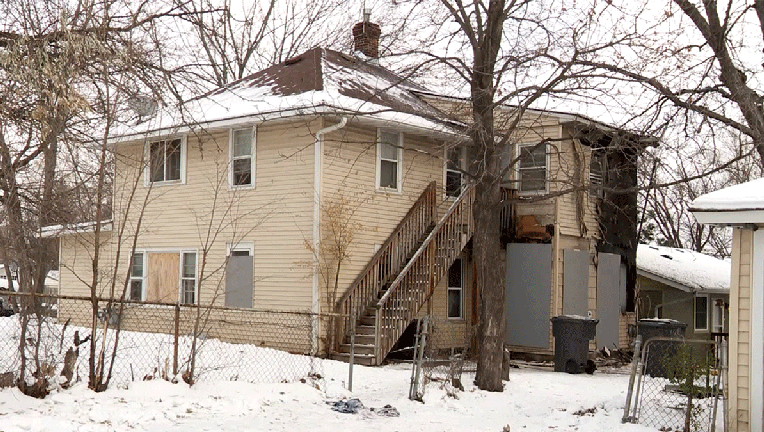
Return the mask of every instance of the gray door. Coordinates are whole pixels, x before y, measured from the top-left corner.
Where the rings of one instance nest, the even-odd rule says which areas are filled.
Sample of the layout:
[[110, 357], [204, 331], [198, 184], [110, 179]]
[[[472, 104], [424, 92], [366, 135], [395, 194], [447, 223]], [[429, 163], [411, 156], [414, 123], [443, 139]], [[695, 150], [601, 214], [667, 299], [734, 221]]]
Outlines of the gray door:
[[589, 261], [589, 252], [569, 249], [565, 249], [563, 266], [564, 270], [563, 287], [563, 315], [572, 315], [587, 316], [588, 310]]
[[225, 307], [244, 308], [252, 308], [253, 304], [253, 256], [232, 255], [228, 257], [228, 261], [226, 267], [226, 279], [225, 302]]
[[506, 269], [507, 273], [506, 300], [506, 327], [505, 342], [512, 345], [542, 348], [549, 348], [550, 311], [551, 297], [551, 244], [531, 244], [509, 243], [506, 250]]
[[620, 255], [605, 253], [598, 253], [597, 282], [597, 316], [599, 322], [596, 328], [596, 342], [598, 348], [618, 346], [619, 340], [619, 321], [622, 303], [625, 298], [625, 272], [621, 272], [621, 260]]

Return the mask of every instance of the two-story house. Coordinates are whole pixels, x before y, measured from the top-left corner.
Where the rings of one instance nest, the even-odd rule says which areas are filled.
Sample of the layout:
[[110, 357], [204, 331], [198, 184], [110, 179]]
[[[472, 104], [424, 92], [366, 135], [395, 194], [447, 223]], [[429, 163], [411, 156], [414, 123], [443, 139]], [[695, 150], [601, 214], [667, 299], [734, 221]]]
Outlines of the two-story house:
[[[188, 102], [182, 112], [164, 111], [138, 124], [125, 125], [111, 137], [115, 155], [113, 218], [100, 234], [101, 269], [122, 269], [122, 276], [102, 270], [99, 296], [120, 296], [110, 290], [109, 278], [130, 278], [125, 297], [134, 301], [341, 314], [331, 326], [316, 320], [311, 339], [285, 346], [274, 329], [252, 329], [250, 342], [302, 352], [346, 352], [349, 333], [355, 331], [357, 362], [379, 364], [412, 320], [427, 311], [445, 321], [465, 338], [476, 323], [479, 288], [475, 282], [471, 253], [473, 191], [461, 169], [468, 154], [460, 117], [448, 111], [465, 107], [464, 101], [435, 96], [428, 90], [381, 67], [375, 58], [379, 27], [364, 20], [354, 28], [356, 47], [363, 57], [316, 48]], [[517, 154], [520, 161], [508, 171], [502, 213], [502, 236], [506, 246], [507, 292], [507, 343], [519, 350], [552, 352], [549, 318], [561, 314], [590, 314], [600, 320], [597, 345], [618, 344], [633, 306], [636, 194], [618, 189], [636, 184], [635, 158], [644, 144], [639, 138], [582, 117], [559, 113], [528, 111], [507, 148], [507, 163]], [[90, 295], [94, 233], [85, 225], [60, 231], [60, 293], [66, 295]], [[338, 222], [354, 226], [337, 274], [319, 271], [321, 266], [338, 258], [321, 245], [331, 241]], [[122, 328], [153, 330], [131, 319], [129, 308], [124, 314]], [[63, 300], [59, 306], [59, 319], [75, 316]], [[209, 336], [225, 338], [225, 325], [205, 331]], [[505, 107], [501, 115], [512, 116], [512, 108]]]

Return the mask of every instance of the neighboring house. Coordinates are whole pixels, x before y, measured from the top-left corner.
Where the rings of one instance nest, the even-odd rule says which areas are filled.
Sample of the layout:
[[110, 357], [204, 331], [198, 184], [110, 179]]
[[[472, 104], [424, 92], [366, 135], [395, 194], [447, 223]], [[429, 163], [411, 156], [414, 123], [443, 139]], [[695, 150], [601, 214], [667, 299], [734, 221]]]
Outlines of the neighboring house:
[[[414, 318], [429, 310], [451, 333], [466, 340], [477, 320], [477, 300], [479, 295], [471, 249], [473, 191], [460, 171], [471, 157], [456, 116], [444, 112], [448, 107], [464, 107], [464, 101], [435, 97], [431, 92], [379, 66], [375, 56], [379, 27], [365, 21], [354, 28], [356, 47], [366, 55], [352, 56], [319, 47], [191, 101], [182, 116], [168, 110], [136, 125], [126, 126], [111, 138], [116, 156], [113, 220], [103, 225], [99, 292], [106, 296], [114, 263], [131, 271], [126, 297], [137, 301], [344, 314], [334, 329], [315, 321], [312, 342], [284, 345], [279, 327], [252, 329], [251, 342], [302, 352], [347, 352], [349, 331], [356, 327], [356, 361], [378, 365]], [[590, 314], [600, 320], [597, 344], [608, 345], [622, 341], [633, 310], [636, 275], [636, 193], [612, 191], [636, 186], [636, 157], [645, 145], [641, 138], [588, 119], [567, 114], [530, 111], [507, 150], [507, 161], [517, 153], [521, 162], [507, 175], [500, 232], [507, 249], [507, 342], [516, 348], [552, 353], [550, 317], [561, 314]], [[95, 237], [91, 223], [45, 231], [60, 238], [61, 294], [89, 295]], [[332, 241], [333, 223], [344, 218], [358, 228], [334, 288], [331, 277], [313, 269], [329, 260], [320, 244]], [[128, 309], [121, 328], [140, 328]], [[224, 326], [206, 332], [210, 337], [226, 337]], [[67, 302], [60, 302], [59, 317], [68, 317]], [[132, 258], [128, 252], [134, 239], [136, 248]], [[174, 309], [166, 308], [168, 321]]]
[[729, 404], [727, 417], [731, 432], [756, 432], [764, 430], [764, 264], [764, 211], [764, 178], [705, 194], [690, 203], [690, 208], [699, 223], [733, 227], [731, 266], [729, 334]]
[[689, 339], [713, 339], [712, 334], [728, 332], [730, 262], [697, 252], [691, 250], [640, 244], [637, 253], [638, 283], [638, 318], [665, 318], [677, 320], [688, 325], [684, 336]]

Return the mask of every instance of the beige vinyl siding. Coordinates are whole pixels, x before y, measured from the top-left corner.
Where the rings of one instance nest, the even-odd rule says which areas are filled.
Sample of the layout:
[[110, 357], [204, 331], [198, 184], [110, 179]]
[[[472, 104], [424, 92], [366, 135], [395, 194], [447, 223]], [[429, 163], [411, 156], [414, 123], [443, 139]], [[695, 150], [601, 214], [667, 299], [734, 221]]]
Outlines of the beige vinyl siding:
[[745, 228], [733, 228], [732, 266], [730, 297], [730, 328], [737, 328], [737, 332], [730, 332], [729, 357], [730, 403], [729, 409], [731, 430], [739, 432], [750, 432], [749, 413], [750, 375], [749, 371], [750, 359], [750, 313], [751, 265], [753, 253], [753, 230]]
[[[311, 272], [308, 264], [313, 256], [304, 246], [312, 238], [313, 184], [313, 130], [317, 129], [318, 122], [295, 121], [258, 125], [256, 132], [256, 188], [230, 189], [228, 181], [229, 129], [206, 131], [187, 136], [185, 183], [146, 186], [141, 162], [145, 146], [143, 141], [117, 145], [117, 178], [115, 182], [115, 227], [126, 222], [128, 230], [122, 247], [127, 247], [138, 225], [139, 215], [143, 212], [136, 250], [152, 253], [166, 253], [197, 252], [200, 298], [201, 304], [223, 305], [225, 279], [224, 270], [228, 243], [249, 242], [254, 243], [254, 307], [261, 309], [294, 310], [310, 310], [312, 305]], [[130, 209], [127, 205], [137, 180], [137, 186]], [[123, 256], [123, 266], [130, 257]]]
[[[588, 187], [581, 190], [577, 190], [561, 195], [558, 199], [559, 210], [558, 217], [558, 223], [561, 234], [585, 237], [598, 237], [598, 226], [596, 216], [596, 200], [591, 196]], [[563, 191], [567, 189], [578, 188], [589, 183], [589, 170], [591, 159], [591, 147], [581, 144], [578, 140], [571, 137], [568, 131], [564, 131], [563, 140], [558, 144], [559, 154], [555, 159], [557, 169], [553, 177], [556, 190]]]
[[[73, 233], [60, 236], [60, 270], [59, 279], [61, 290], [60, 294], [71, 296], [90, 296], [91, 294], [89, 286], [93, 279], [93, 267], [95, 237], [94, 233]], [[100, 259], [98, 283], [99, 287], [98, 296], [107, 296], [110, 289], [114, 265], [112, 261], [110, 240], [111, 232], [101, 232], [101, 240]], [[121, 286], [121, 274], [117, 279]]]
[[[448, 273], [441, 279], [435, 289], [432, 298], [432, 317], [434, 321], [434, 339], [432, 343], [439, 348], [468, 348], [472, 342], [471, 338], [474, 324], [478, 318], [473, 315], [474, 307], [473, 303], [474, 291], [474, 268], [473, 261], [469, 259], [468, 254], [462, 254], [463, 269], [462, 306], [462, 319], [448, 318], [448, 296], [447, 292], [448, 282]], [[418, 316], [422, 317], [428, 313], [426, 304], [419, 312]]]
[[[360, 127], [352, 123], [348, 126], [325, 136], [324, 147], [322, 202], [327, 205], [340, 197], [346, 201], [352, 212], [353, 221], [358, 224], [358, 229], [350, 246], [350, 257], [343, 265], [340, 274], [336, 301], [340, 298], [366, 265], [375, 252], [375, 246], [381, 246], [432, 180], [438, 183], [438, 200], [443, 201], [442, 182], [444, 169], [442, 159], [436, 155], [441, 154], [443, 148], [430, 140], [404, 133], [403, 145], [402, 186], [401, 193], [376, 191], [376, 129]], [[334, 310], [326, 285], [322, 283], [323, 310]], [[325, 212], [322, 212], [322, 237], [327, 235]]]

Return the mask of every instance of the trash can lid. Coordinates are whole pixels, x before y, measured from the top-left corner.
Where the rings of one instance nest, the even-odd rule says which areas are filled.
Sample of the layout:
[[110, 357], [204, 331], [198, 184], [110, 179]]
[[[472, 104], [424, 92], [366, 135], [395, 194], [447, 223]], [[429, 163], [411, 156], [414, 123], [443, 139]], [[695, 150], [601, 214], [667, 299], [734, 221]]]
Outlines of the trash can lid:
[[588, 321], [597, 322], [600, 320], [580, 315], [559, 315], [561, 316], [556, 316], [551, 318], [551, 321]]
[[673, 319], [649, 318], [641, 319], [638, 321], [638, 325], [655, 326], [653, 327], [664, 326], [686, 326], [686, 324], [680, 321]]

